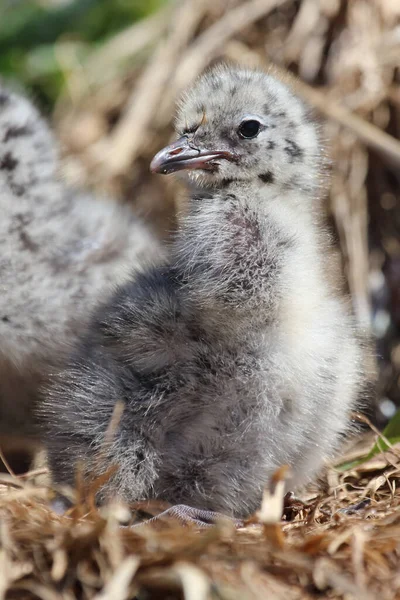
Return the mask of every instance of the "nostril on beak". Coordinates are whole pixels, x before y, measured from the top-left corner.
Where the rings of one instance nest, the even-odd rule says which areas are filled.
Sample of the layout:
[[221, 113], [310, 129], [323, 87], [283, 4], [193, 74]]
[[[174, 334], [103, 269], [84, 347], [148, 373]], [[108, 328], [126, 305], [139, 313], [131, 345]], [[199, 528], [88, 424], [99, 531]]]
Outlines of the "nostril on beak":
[[170, 156], [175, 156], [183, 152], [183, 147], [179, 147], [174, 149], [173, 149], [169, 152]]

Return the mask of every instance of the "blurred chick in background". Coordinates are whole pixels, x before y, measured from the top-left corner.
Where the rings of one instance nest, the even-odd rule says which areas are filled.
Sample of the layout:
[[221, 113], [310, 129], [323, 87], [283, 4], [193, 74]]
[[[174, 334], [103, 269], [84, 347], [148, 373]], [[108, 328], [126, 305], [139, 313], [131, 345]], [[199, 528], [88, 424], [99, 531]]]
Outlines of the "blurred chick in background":
[[38, 388], [45, 379], [49, 370], [55, 367], [84, 328], [93, 305], [105, 298], [109, 290], [131, 277], [131, 272], [161, 257], [161, 250], [154, 236], [131, 212], [104, 198], [95, 198], [91, 195], [68, 187], [58, 176], [58, 153], [57, 144], [47, 125], [30, 101], [10, 91], [0, 84], [0, 391], [0, 447], [4, 450], [26, 445], [27, 439], [35, 440], [32, 411], [37, 399]]

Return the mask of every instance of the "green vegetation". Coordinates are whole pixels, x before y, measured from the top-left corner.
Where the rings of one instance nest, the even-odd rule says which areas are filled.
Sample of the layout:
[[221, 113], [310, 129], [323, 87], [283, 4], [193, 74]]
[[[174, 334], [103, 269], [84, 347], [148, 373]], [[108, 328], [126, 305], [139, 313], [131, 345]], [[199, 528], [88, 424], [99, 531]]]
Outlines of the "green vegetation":
[[83, 60], [87, 54], [99, 46], [116, 32], [157, 10], [166, 0], [52, 0], [0, 0], [0, 75], [5, 78], [17, 80], [34, 92], [41, 103], [50, 107], [55, 102], [65, 82], [65, 71], [68, 67], [68, 56], [76, 61]]
[[400, 411], [399, 409], [389, 422], [376, 442], [368, 453], [354, 460], [346, 461], [336, 466], [337, 469], [342, 472], [350, 470], [355, 468], [371, 459], [375, 456], [380, 454], [388, 450], [393, 446], [400, 443]]

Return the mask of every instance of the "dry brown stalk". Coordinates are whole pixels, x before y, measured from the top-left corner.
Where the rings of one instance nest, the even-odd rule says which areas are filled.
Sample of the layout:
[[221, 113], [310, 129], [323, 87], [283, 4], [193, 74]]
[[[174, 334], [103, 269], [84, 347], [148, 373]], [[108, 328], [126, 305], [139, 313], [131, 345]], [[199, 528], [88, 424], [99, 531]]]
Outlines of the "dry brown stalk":
[[123, 114], [111, 137], [110, 144], [110, 154], [107, 161], [107, 167], [112, 176], [125, 173], [136, 156], [139, 150], [145, 142], [146, 132], [150, 129], [164, 90], [168, 87], [170, 79], [180, 52], [184, 49], [203, 15], [206, 7], [204, 0], [200, 0], [194, 7], [191, 1], [185, 1], [178, 6], [171, 20], [171, 30], [169, 36], [160, 42], [154, 54], [142, 73], [134, 91], [126, 106]]

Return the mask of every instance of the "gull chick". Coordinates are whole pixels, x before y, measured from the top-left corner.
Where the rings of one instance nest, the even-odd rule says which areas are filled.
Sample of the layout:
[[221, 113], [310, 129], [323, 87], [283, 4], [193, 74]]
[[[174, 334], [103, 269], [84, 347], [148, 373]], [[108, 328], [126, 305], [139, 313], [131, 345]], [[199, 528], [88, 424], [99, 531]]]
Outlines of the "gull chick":
[[9, 90], [0, 82], [0, 380], [0, 447], [19, 445], [16, 436], [22, 436], [22, 446], [34, 432], [32, 411], [37, 400], [38, 390], [48, 371], [80, 334], [94, 305], [103, 301], [109, 288], [130, 278], [132, 271], [148, 258], [155, 257], [159, 249], [153, 235], [128, 211], [105, 199], [96, 199], [89, 194], [68, 187], [58, 176], [58, 146], [46, 123], [29, 100]]
[[[316, 127], [308, 111], [288, 87], [269, 74], [220, 66], [202, 77], [184, 96], [176, 123], [178, 139], [155, 156], [150, 167], [156, 173], [186, 172], [195, 188], [181, 221], [167, 264], [143, 272], [124, 284], [94, 314], [88, 332], [79, 341], [65, 369], [54, 379], [46, 395], [43, 411], [50, 465], [56, 482], [73, 483], [77, 464], [83, 465], [85, 476], [95, 476], [114, 464], [119, 468], [102, 491], [103, 498], [112, 493], [129, 501], [154, 498], [238, 517], [246, 516], [258, 508], [265, 484], [280, 465], [289, 464], [293, 475], [288, 485], [293, 489], [310, 481], [337, 449], [349, 426], [349, 417], [363, 384], [362, 350], [348, 305], [329, 278], [331, 241], [320, 223], [320, 197], [322, 153]], [[109, 426], [117, 402], [123, 402], [123, 414], [110, 440]]]

